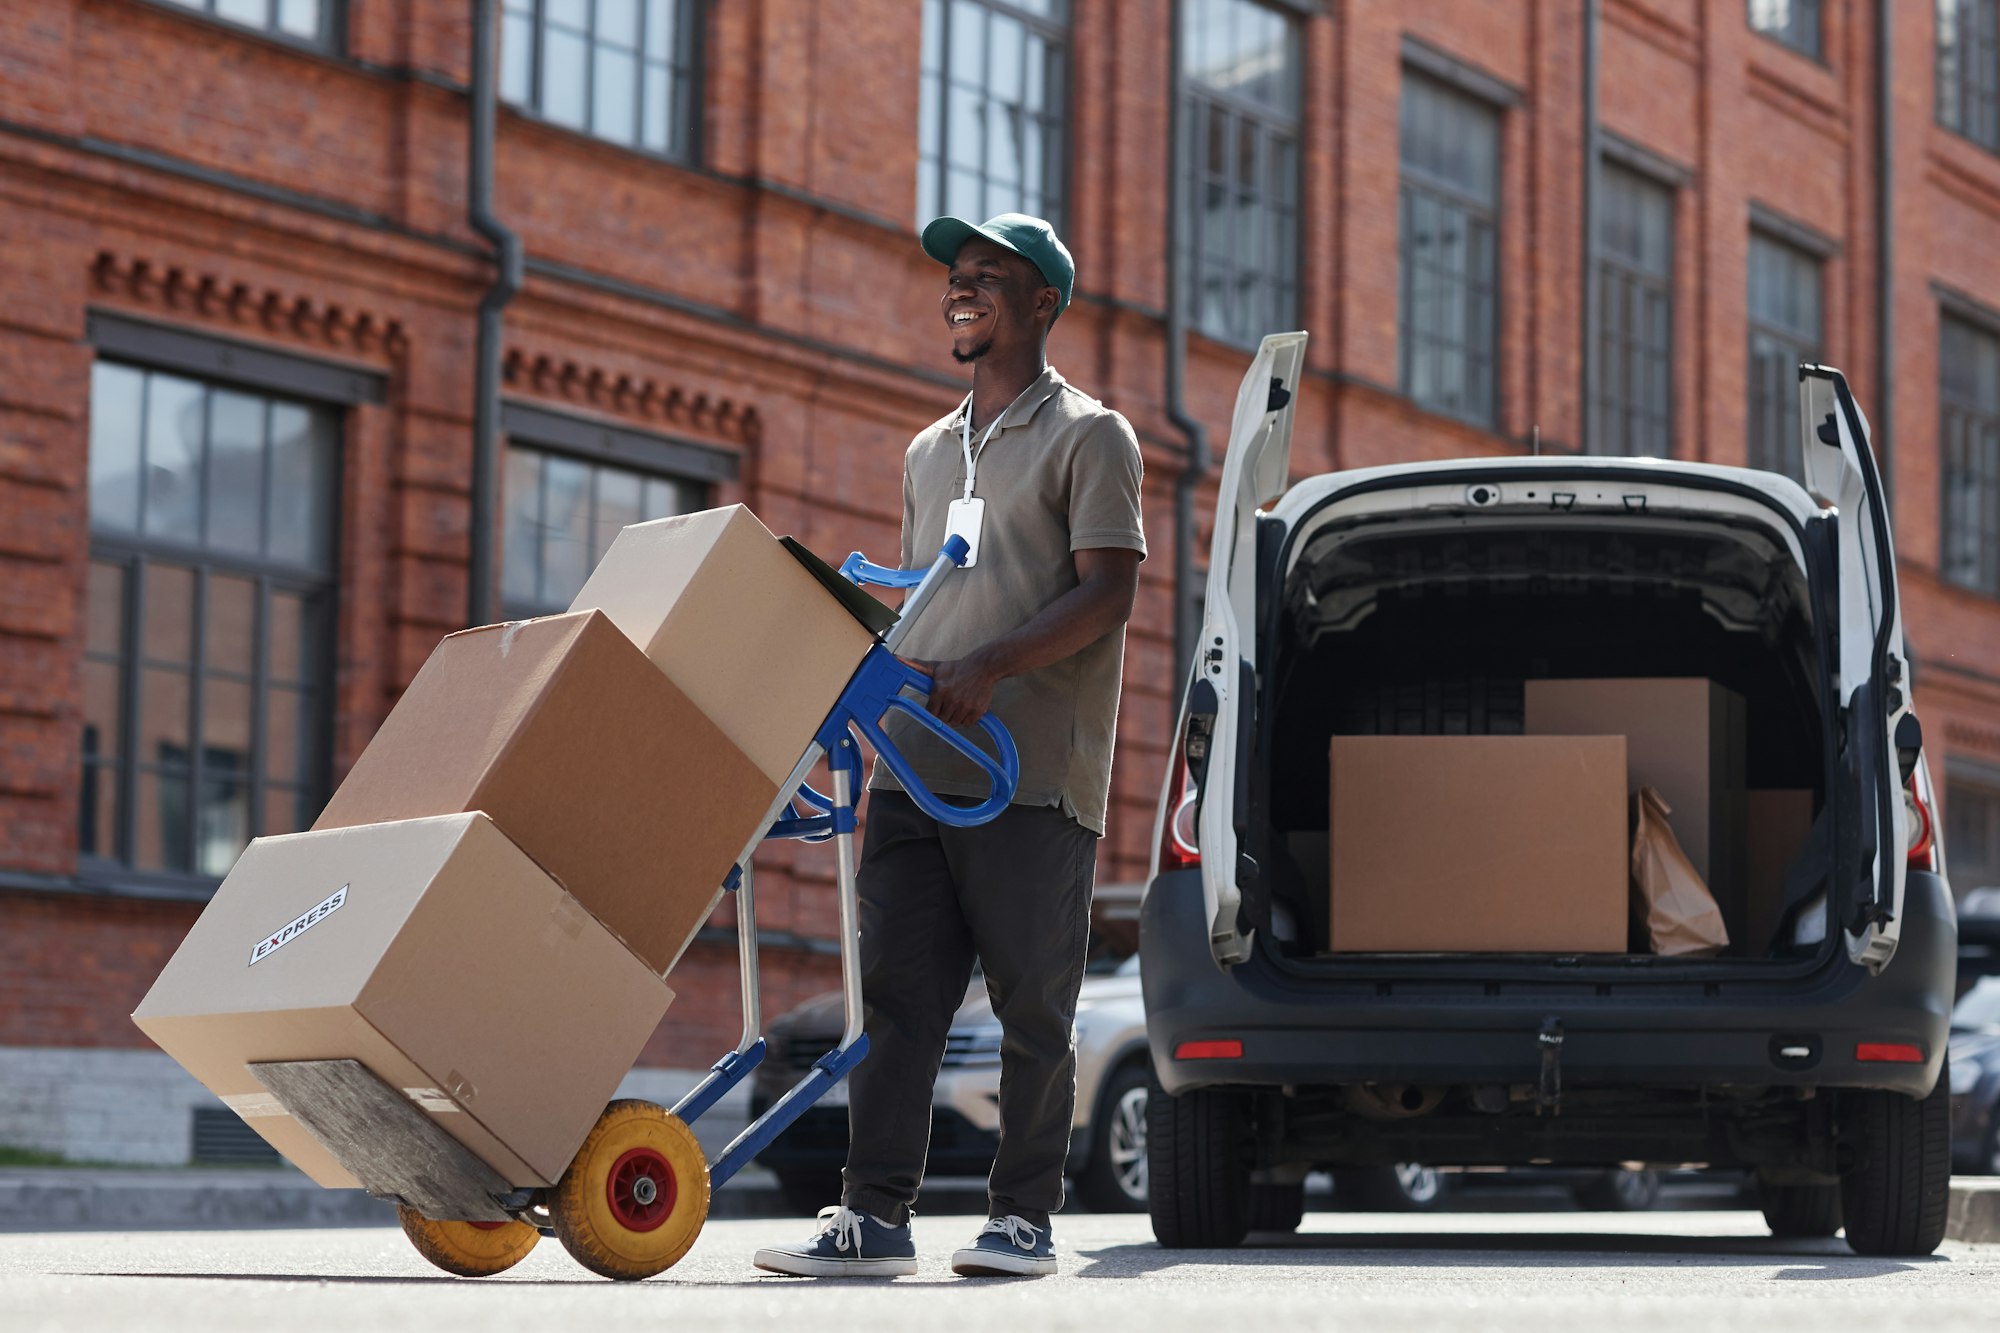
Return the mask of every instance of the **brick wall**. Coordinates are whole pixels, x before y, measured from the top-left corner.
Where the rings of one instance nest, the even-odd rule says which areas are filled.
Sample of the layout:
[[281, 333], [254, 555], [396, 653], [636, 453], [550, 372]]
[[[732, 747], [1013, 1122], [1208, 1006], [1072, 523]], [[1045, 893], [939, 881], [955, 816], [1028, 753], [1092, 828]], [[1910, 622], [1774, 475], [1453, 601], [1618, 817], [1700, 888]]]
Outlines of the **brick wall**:
[[[387, 400], [347, 414], [342, 491], [335, 765], [349, 764], [465, 601], [473, 310], [489, 278], [483, 247], [464, 225], [466, 7], [443, 0], [349, 0], [343, 53], [304, 52], [150, 0], [0, 1], [0, 487], [0, 876], [0, 1045], [87, 1048], [139, 1045], [124, 1017], [186, 927], [192, 908], [74, 892], [79, 748], [80, 599], [88, 542], [86, 312], [101, 308], [368, 369], [388, 377]], [[713, 445], [741, 458], [741, 480], [723, 492], [826, 553], [895, 550], [903, 445], [964, 391], [933, 322], [938, 275], [913, 239], [918, 24], [909, 0], [747, 0], [709, 6], [700, 167], [682, 168], [501, 110], [498, 205], [536, 263], [506, 322], [509, 396]], [[1348, 0], [1300, 23], [1305, 83], [1301, 322], [1315, 334], [1293, 460], [1300, 471], [1430, 457], [1576, 448], [1581, 435], [1582, 7], [1568, 3]], [[1826, 237], [1826, 348], [1872, 406], [1876, 391], [1872, 5], [1828, 2], [1825, 61], [1807, 60], [1748, 30], [1740, 4], [1604, 0], [1599, 84], [1604, 128], [1676, 167], [1675, 452], [1726, 464], [1744, 459], [1745, 269], [1750, 208], [1768, 208]], [[1166, 29], [1152, 0], [1076, 0], [1069, 227], [1080, 292], [1050, 348], [1064, 374], [1131, 417], [1146, 451], [1149, 560], [1135, 613], [1103, 881], [1141, 878], [1170, 718], [1171, 500], [1178, 442], [1161, 404]], [[1937, 584], [1936, 282], [2000, 309], [2000, 159], [1932, 125], [1929, 6], [1896, 7], [1896, 381], [1896, 519], [1935, 766], [1963, 756], [2000, 763], [2000, 617], [1991, 601]], [[1396, 393], [1397, 100], [1404, 40], [1418, 40], [1513, 89], [1503, 124], [1501, 401], [1497, 429], [1483, 431], [1424, 412]], [[700, 1067], [735, 1040], [736, 994], [728, 945], [698, 943], [675, 979], [681, 995], [646, 1063]], [[824, 849], [780, 848], [762, 861], [763, 924], [797, 943], [834, 930]], [[1189, 365], [1191, 407], [1220, 437], [1247, 351], [1195, 337]], [[772, 1012], [833, 982], [826, 953], [775, 944], [764, 953]]]

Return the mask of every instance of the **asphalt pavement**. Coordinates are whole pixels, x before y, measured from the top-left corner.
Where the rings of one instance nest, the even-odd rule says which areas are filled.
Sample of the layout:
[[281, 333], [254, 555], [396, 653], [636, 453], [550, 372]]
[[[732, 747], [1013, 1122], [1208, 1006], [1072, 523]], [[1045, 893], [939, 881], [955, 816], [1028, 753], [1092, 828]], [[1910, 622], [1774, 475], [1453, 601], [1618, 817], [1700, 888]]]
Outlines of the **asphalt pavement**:
[[756, 1246], [799, 1237], [808, 1226], [796, 1220], [713, 1220], [680, 1266], [642, 1285], [610, 1284], [583, 1271], [551, 1240], [506, 1276], [479, 1281], [455, 1280], [428, 1267], [393, 1228], [0, 1234], [0, 1326], [12, 1333], [52, 1330], [422, 1330], [700, 1329], [798, 1328], [1027, 1333], [1072, 1329], [1143, 1333], [1174, 1329], [1253, 1333], [1308, 1327], [1422, 1333], [1615, 1328], [1620, 1332], [1754, 1327], [1758, 1332], [1993, 1329], [2000, 1321], [2000, 1247], [1948, 1242], [1936, 1257], [1906, 1261], [1857, 1259], [1838, 1242], [1776, 1242], [1754, 1212], [1673, 1212], [1640, 1214], [1308, 1215], [1303, 1234], [1225, 1251], [1165, 1252], [1153, 1244], [1143, 1215], [1077, 1215], [1058, 1218], [1059, 1276], [1024, 1280], [965, 1280], [948, 1273], [948, 1252], [971, 1236], [977, 1216], [919, 1217], [920, 1274], [910, 1279], [834, 1282], [765, 1277], [748, 1266]]

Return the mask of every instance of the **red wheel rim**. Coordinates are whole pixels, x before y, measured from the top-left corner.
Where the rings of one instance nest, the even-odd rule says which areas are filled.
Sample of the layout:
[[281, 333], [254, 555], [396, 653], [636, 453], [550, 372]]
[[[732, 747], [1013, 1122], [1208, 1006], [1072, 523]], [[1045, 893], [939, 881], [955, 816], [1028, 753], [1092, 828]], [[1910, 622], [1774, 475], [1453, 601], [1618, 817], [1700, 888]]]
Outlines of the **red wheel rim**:
[[623, 1227], [635, 1232], [649, 1232], [659, 1227], [673, 1211], [677, 1196], [677, 1185], [673, 1169], [656, 1150], [642, 1147], [628, 1150], [613, 1163], [607, 1179], [607, 1199], [612, 1214]]

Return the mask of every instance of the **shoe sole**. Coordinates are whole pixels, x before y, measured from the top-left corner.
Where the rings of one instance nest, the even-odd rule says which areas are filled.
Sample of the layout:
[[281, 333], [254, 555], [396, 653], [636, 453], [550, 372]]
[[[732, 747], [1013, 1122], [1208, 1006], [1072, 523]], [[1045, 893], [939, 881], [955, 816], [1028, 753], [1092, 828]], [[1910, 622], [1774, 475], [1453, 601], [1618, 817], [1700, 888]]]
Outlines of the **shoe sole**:
[[841, 1260], [817, 1258], [779, 1250], [762, 1249], [754, 1253], [753, 1264], [758, 1269], [780, 1275], [807, 1277], [885, 1277], [914, 1276], [918, 1270], [916, 1258], [862, 1258]]
[[951, 1264], [952, 1271], [957, 1275], [973, 1277], [1026, 1276], [1042, 1276], [1055, 1273], [1059, 1266], [1055, 1256], [1040, 1257], [1029, 1255], [1013, 1256], [969, 1247], [954, 1253]]

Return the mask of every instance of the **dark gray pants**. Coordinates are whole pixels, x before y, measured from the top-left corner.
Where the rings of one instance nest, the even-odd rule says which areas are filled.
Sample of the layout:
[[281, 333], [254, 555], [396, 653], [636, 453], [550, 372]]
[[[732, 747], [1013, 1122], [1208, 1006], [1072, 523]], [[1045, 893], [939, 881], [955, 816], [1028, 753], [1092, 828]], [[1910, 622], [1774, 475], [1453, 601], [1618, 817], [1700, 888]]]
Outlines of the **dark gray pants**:
[[1017, 1215], [1040, 1227], [1061, 1204], [1075, 1093], [1074, 1018], [1086, 951], [1097, 836], [1056, 807], [1012, 806], [987, 825], [962, 830], [938, 824], [899, 791], [871, 792], [859, 879], [861, 948], [868, 1054], [850, 1076], [850, 1145], [842, 1202], [892, 1224], [904, 1222], [921, 1184], [929, 1144], [933, 1090], [952, 1017], [962, 1002], [977, 958], [1002, 1032], [1000, 1093], [1001, 1141], [989, 1181], [990, 1216]]

